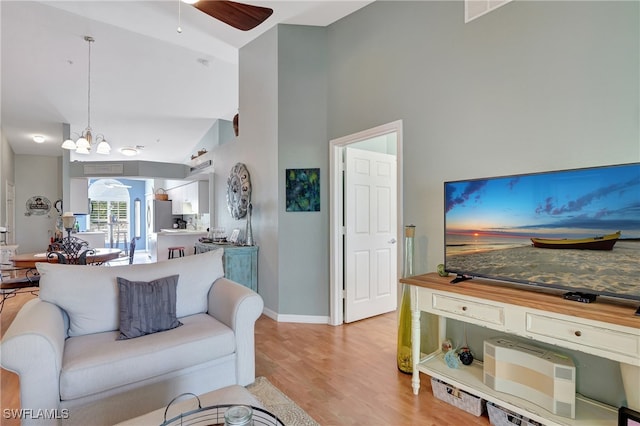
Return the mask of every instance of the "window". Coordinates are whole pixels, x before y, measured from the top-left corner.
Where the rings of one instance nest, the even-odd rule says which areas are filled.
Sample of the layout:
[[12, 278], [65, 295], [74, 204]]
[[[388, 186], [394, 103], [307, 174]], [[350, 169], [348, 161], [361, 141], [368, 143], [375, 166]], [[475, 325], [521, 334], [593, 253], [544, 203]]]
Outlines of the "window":
[[128, 201], [119, 201], [97, 200], [91, 200], [90, 231], [96, 231], [109, 232], [109, 222], [123, 222], [128, 223], [128, 209], [129, 211]]
[[91, 212], [89, 216], [89, 231], [96, 231], [105, 232], [109, 240], [111, 237], [111, 232], [115, 231], [109, 224], [115, 222], [122, 224], [121, 229], [127, 229], [127, 242], [130, 233], [128, 228], [129, 220], [129, 210], [130, 197], [128, 189], [130, 187], [116, 180], [110, 179], [99, 179], [92, 183], [89, 188], [89, 197], [91, 200]]

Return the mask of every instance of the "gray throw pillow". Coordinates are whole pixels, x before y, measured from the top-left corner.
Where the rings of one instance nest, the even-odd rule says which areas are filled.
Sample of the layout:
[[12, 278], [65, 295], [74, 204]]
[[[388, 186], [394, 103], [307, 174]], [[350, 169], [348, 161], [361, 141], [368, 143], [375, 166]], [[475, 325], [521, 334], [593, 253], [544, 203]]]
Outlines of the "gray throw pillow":
[[172, 329], [182, 325], [176, 318], [176, 289], [179, 275], [173, 275], [148, 282], [140, 281], [130, 281], [121, 277], [117, 277], [119, 292], [119, 322], [120, 334], [117, 340], [123, 340]]

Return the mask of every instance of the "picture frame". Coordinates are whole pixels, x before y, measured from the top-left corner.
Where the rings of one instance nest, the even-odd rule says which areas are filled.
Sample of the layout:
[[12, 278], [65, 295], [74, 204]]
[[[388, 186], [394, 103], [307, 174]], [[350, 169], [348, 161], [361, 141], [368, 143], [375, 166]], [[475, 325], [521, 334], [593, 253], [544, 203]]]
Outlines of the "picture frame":
[[623, 406], [619, 408], [618, 413], [618, 426], [640, 426], [640, 412], [631, 409]]
[[306, 168], [304, 169], [286, 169], [285, 178], [286, 208], [287, 212], [320, 212], [320, 168]]
[[235, 228], [237, 229], [233, 229], [231, 233], [229, 238], [229, 242], [236, 244], [238, 241], [240, 230], [239, 228]]

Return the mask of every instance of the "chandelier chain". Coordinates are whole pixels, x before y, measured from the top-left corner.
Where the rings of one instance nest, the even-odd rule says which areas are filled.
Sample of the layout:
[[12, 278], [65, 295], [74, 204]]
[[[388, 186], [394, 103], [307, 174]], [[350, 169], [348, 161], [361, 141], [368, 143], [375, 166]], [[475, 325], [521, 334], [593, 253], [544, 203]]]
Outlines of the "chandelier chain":
[[86, 35], [85, 34], [84, 39], [88, 44], [88, 60], [87, 64], [88, 68], [87, 81], [87, 126], [86, 128], [79, 137], [76, 142], [69, 138], [62, 143], [62, 149], [75, 150], [76, 154], [89, 155], [94, 143], [97, 145], [96, 150], [98, 154], [106, 155], [110, 154], [111, 148], [110, 144], [108, 143], [103, 134], [96, 135], [95, 142], [92, 134], [91, 123], [91, 44], [95, 41], [93, 37]]
[[95, 40], [89, 36], [85, 36], [85, 40], [87, 41], [89, 46], [88, 51], [88, 124], [87, 129], [91, 130], [90, 120], [91, 96], [91, 45]]

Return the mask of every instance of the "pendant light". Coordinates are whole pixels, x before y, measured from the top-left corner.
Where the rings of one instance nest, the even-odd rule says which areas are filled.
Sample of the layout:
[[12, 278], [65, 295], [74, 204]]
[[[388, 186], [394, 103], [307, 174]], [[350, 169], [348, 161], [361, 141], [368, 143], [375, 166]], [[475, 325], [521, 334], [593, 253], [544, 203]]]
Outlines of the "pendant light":
[[97, 142], [96, 153], [105, 155], [110, 154], [111, 147], [102, 134], [99, 135], [93, 140], [92, 130], [90, 125], [91, 111], [91, 44], [95, 41], [93, 37], [89, 36], [85, 36], [84, 39], [88, 44], [88, 100], [87, 104], [88, 116], [88, 123], [86, 129], [75, 142], [71, 139], [65, 140], [62, 145], [63, 149], [73, 150], [77, 153], [87, 155], [90, 153], [93, 144]]

